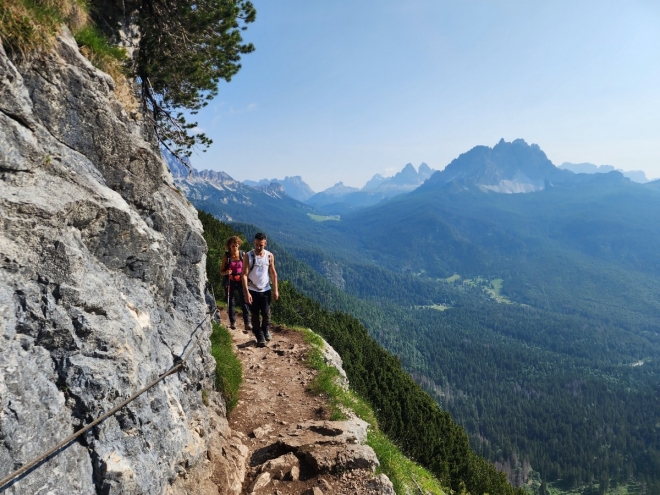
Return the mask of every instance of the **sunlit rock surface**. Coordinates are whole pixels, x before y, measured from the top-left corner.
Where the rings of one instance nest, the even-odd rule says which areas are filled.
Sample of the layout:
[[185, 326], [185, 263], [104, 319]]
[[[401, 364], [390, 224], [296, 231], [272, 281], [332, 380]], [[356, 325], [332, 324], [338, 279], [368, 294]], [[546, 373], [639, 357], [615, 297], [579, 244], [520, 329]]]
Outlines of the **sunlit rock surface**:
[[[194, 329], [207, 316], [204, 301], [206, 247], [195, 210], [175, 188], [154, 140], [138, 115], [130, 116], [115, 98], [112, 78], [94, 68], [79, 52], [73, 37], [65, 29], [49, 55], [16, 65], [0, 50], [0, 336], [0, 479], [28, 462], [132, 394], [172, 366], [186, 348], [193, 349], [185, 371], [175, 373], [51, 459], [8, 487], [6, 494], [50, 493], [105, 494], [156, 493], [238, 493], [244, 472], [245, 448], [227, 426], [224, 402], [213, 390], [214, 361], [208, 352], [209, 321], [197, 331], [203, 346], [189, 340]], [[209, 400], [204, 405], [202, 389]]]

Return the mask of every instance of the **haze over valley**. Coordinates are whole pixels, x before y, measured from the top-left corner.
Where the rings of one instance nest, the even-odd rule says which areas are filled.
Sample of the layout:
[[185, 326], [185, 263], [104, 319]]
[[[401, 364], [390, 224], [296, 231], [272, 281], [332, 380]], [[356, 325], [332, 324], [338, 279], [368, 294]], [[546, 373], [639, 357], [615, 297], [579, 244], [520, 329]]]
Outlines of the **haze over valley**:
[[[553, 164], [538, 145], [520, 139], [469, 149], [443, 168], [419, 180], [428, 168], [409, 165], [392, 178], [372, 180], [390, 184], [389, 194], [374, 201], [367, 186], [359, 190], [336, 186], [298, 202], [285, 192], [291, 178], [247, 185], [220, 174], [198, 172], [175, 181], [194, 205], [249, 233], [261, 228], [269, 234], [275, 253], [288, 260], [282, 268], [285, 279], [327, 306], [357, 315], [379, 342], [399, 357], [407, 371], [468, 430], [473, 448], [507, 472], [511, 483], [541, 492], [544, 481], [559, 491], [594, 485], [596, 491], [611, 486], [656, 486], [660, 465], [659, 409], [656, 405], [660, 363], [660, 233], [660, 181], [637, 183], [615, 169], [606, 173], [576, 173]], [[321, 279], [308, 274], [300, 263], [310, 266]], [[405, 187], [394, 188], [397, 180], [408, 177]]]

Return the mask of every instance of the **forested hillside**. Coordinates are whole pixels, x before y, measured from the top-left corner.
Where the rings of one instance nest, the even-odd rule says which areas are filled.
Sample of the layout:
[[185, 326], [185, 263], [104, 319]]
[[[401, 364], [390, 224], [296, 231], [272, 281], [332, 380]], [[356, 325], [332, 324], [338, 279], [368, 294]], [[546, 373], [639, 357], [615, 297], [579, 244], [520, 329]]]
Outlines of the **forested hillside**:
[[[431, 180], [415, 192], [334, 222], [279, 221], [276, 225], [258, 224], [270, 235], [281, 273], [298, 289], [330, 309], [344, 311], [358, 318], [380, 344], [399, 357], [403, 366], [467, 430], [472, 447], [506, 471], [513, 484], [531, 483], [540, 492], [542, 480], [561, 490], [605, 491], [618, 485], [643, 486], [647, 493], [657, 493], [660, 468], [660, 411], [658, 381], [660, 370], [660, 291], [657, 224], [660, 219], [660, 195], [655, 184], [634, 184], [617, 173], [594, 176], [558, 176], [561, 180], [531, 194], [497, 194], [480, 190], [464, 176], [458, 181]], [[470, 169], [480, 181], [489, 177], [474, 166]], [[260, 212], [246, 209], [256, 223]], [[252, 234], [255, 228], [240, 224], [240, 229]], [[526, 152], [523, 141], [516, 153]], [[214, 213], [224, 207], [216, 203]]]
[[[408, 455], [429, 469], [448, 487], [458, 492], [466, 489], [472, 494], [483, 493], [511, 494], [523, 492], [513, 489], [507, 482], [505, 476], [471, 450], [465, 430], [453, 422], [449, 414], [441, 410], [434, 402], [402, 369], [399, 360], [379, 346], [369, 335], [366, 329], [356, 318], [345, 313], [328, 311], [318, 303], [296, 291], [290, 282], [285, 281], [288, 258], [278, 267], [281, 274], [280, 299], [273, 307], [273, 318], [278, 322], [291, 325], [306, 326], [321, 334], [341, 355], [352, 388], [370, 403], [376, 413], [381, 428]], [[225, 239], [236, 233], [231, 227], [221, 223], [205, 212], [200, 213], [209, 250], [207, 269], [209, 278], [219, 292], [217, 273]], [[313, 278], [312, 271], [299, 264], [298, 268]], [[283, 251], [277, 250], [277, 260], [286, 258]]]

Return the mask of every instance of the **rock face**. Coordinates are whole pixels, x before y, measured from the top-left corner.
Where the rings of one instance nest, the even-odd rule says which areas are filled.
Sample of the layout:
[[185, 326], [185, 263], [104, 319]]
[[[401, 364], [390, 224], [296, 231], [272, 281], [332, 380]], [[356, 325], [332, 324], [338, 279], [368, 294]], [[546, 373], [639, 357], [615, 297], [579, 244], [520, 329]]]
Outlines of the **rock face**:
[[[139, 120], [133, 120], [115, 99], [113, 79], [93, 67], [79, 52], [71, 34], [64, 30], [51, 54], [29, 63], [14, 65], [0, 46], [0, 306], [0, 479], [27, 463], [144, 386], [172, 366], [185, 349], [193, 349], [185, 369], [167, 378], [39, 467], [9, 485], [5, 494], [52, 493], [239, 493], [247, 450], [227, 426], [223, 399], [213, 391], [214, 362], [208, 351], [209, 320], [196, 332], [203, 345], [190, 337], [195, 327], [207, 317], [204, 301], [206, 247], [194, 208], [177, 191], [152, 137]], [[209, 402], [203, 404], [202, 390]]]

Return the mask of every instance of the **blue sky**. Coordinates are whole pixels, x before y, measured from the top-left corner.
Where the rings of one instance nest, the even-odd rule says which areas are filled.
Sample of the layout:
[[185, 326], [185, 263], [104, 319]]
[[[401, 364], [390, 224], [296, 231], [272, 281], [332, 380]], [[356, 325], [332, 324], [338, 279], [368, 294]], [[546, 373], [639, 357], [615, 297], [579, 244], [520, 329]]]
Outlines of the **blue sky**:
[[566, 161], [613, 165], [623, 170], [644, 170], [649, 178], [660, 178], [660, 2], [656, 0], [587, 1], [473, 0], [360, 0], [254, 0], [258, 18], [243, 35], [257, 47], [254, 53], [244, 56], [241, 71], [228, 83], [221, 82], [218, 96], [196, 117], [200, 126], [215, 142], [208, 151], [192, 155], [194, 168], [221, 170], [240, 180], [300, 175], [317, 192], [339, 181], [359, 188], [376, 173], [391, 174], [410, 162], [417, 166], [423, 161], [438, 170], [473, 146], [520, 138], [539, 144], [556, 166]]

